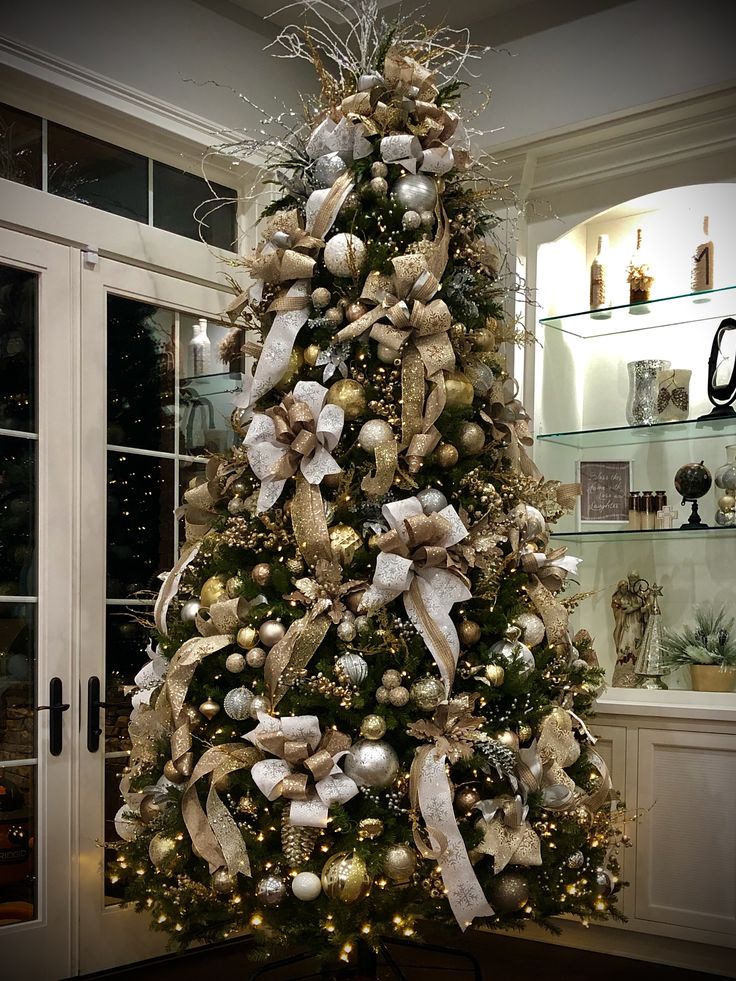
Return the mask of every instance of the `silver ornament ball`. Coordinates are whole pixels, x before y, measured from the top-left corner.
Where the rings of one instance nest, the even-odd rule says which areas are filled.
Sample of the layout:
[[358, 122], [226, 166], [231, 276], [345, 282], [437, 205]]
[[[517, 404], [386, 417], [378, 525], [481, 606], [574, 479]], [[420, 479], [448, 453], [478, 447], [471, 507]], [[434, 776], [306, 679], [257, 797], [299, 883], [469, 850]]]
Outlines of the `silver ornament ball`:
[[190, 599], [181, 606], [180, 617], [183, 622], [193, 622], [199, 612], [201, 605], [199, 600], [195, 599]]
[[269, 714], [269, 702], [265, 697], [258, 695], [254, 695], [250, 704], [249, 714], [252, 719], [258, 719], [258, 713]]
[[344, 620], [337, 626], [337, 634], [339, 639], [344, 642], [349, 642], [355, 639], [357, 631], [354, 622]]
[[343, 770], [360, 787], [388, 788], [394, 781], [399, 771], [399, 759], [393, 747], [388, 743], [382, 740], [361, 739], [353, 744], [343, 760]]
[[258, 881], [256, 885], [255, 893], [257, 901], [263, 905], [270, 906], [277, 906], [282, 902], [286, 895], [287, 890], [285, 882], [281, 879], [274, 875], [267, 875]]
[[415, 230], [419, 228], [421, 224], [421, 218], [419, 212], [413, 210], [409, 210], [404, 213], [402, 217], [402, 225], [405, 230]]
[[424, 513], [429, 514], [438, 512], [444, 509], [448, 505], [448, 501], [445, 495], [441, 490], [432, 487], [428, 487], [419, 491], [416, 496], [422, 506]]
[[318, 158], [314, 165], [314, 175], [316, 183], [322, 188], [331, 187], [339, 177], [347, 171], [347, 163], [335, 152], [330, 152]]
[[545, 636], [545, 629], [543, 621], [537, 615], [530, 612], [525, 612], [517, 616], [515, 622], [523, 631], [523, 640], [528, 647], [533, 647], [542, 642]]
[[344, 678], [354, 685], [358, 685], [364, 681], [368, 673], [368, 669], [367, 662], [359, 654], [351, 653], [340, 655], [335, 664], [335, 672], [339, 678]]
[[286, 632], [284, 625], [277, 621], [273, 620], [268, 620], [260, 625], [258, 633], [260, 641], [267, 647], [272, 647], [282, 639]]
[[223, 707], [226, 714], [231, 718], [237, 721], [241, 721], [249, 717], [250, 708], [253, 698], [253, 694], [247, 687], [240, 687], [230, 690], [225, 696], [223, 702]]
[[398, 179], [394, 184], [391, 191], [392, 196], [396, 198], [405, 211], [413, 210], [420, 213], [434, 208], [437, 198], [437, 188], [433, 179], [421, 174], [406, 174]]
[[326, 243], [323, 255], [326, 268], [332, 275], [343, 278], [356, 277], [360, 274], [366, 259], [366, 247], [363, 241], [357, 236], [350, 233], [336, 233]]
[[241, 652], [233, 652], [227, 656], [225, 663], [226, 670], [232, 673], [239, 673], [243, 671], [246, 665], [246, 659]]
[[533, 655], [530, 649], [524, 644], [518, 641], [514, 642], [504, 640], [492, 645], [491, 651], [500, 654], [504, 659], [510, 663], [516, 663], [519, 671], [520, 678], [526, 678], [536, 667], [536, 663]]
[[358, 435], [358, 444], [365, 451], [370, 452], [387, 442], [393, 440], [393, 431], [391, 427], [385, 420], [379, 419], [372, 419], [363, 424]]
[[434, 212], [429, 210], [425, 210], [420, 213], [420, 217], [421, 225], [426, 228], [433, 227], [435, 219]]
[[584, 854], [579, 850], [572, 853], [568, 858], [566, 862], [567, 866], [572, 869], [578, 869], [583, 867], [585, 861]]

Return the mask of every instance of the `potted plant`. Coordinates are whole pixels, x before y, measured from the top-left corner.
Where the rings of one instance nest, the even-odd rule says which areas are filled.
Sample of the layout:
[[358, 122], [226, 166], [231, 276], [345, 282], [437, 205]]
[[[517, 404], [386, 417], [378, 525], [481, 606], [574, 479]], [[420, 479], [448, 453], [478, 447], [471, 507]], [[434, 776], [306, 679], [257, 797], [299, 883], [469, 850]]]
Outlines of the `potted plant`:
[[684, 627], [680, 632], [669, 630], [664, 633], [663, 645], [666, 661], [670, 669], [687, 664], [691, 668], [692, 689], [699, 691], [732, 691], [736, 682], [736, 635], [733, 618], [727, 618], [725, 608], [717, 610], [707, 604], [695, 609], [695, 624]]

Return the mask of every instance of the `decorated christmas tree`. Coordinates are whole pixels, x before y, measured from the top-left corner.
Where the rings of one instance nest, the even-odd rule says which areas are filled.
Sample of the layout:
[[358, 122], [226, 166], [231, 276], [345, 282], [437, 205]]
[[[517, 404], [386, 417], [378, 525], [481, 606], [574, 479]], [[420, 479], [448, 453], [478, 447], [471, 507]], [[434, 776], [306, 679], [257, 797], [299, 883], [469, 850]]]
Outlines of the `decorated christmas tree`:
[[264, 949], [301, 945], [349, 959], [357, 944], [413, 935], [422, 919], [508, 928], [566, 913], [590, 920], [616, 914], [618, 825], [610, 780], [584, 721], [603, 680], [587, 633], [571, 636], [567, 616], [580, 597], [564, 590], [578, 563], [549, 541], [549, 526], [573, 505], [575, 489], [541, 477], [528, 454], [528, 422], [503, 352], [525, 332], [503, 314], [513, 287], [502, 279], [493, 179], [473, 154], [459, 104], [468, 67], [479, 54], [458, 33], [378, 20], [375, 4], [339, 5], [344, 31], [312, 1], [313, 27], [287, 29], [278, 37], [283, 55], [310, 59], [322, 84], [318, 98], [305, 101], [305, 123], [266, 138], [241, 143], [239, 152], [264, 151], [277, 195], [262, 214], [259, 246], [242, 262], [253, 284], [228, 307], [233, 327], [222, 358], [241, 348], [255, 357], [255, 370], [232, 420], [243, 441], [227, 458], [211, 458], [205, 478], [185, 493], [186, 542], [158, 597], [149, 660], [135, 681], [131, 761], [123, 779], [114, 875], [126, 881], [126, 895], [181, 946], [252, 930]]

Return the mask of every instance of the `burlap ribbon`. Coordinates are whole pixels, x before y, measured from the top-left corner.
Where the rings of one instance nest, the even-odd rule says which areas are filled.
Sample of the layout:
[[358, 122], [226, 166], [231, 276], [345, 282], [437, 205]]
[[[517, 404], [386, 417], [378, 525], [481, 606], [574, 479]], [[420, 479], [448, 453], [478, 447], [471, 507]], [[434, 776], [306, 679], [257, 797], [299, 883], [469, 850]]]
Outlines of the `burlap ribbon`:
[[484, 837], [482, 841], [477, 845], [471, 858], [483, 854], [491, 856], [494, 862], [493, 870], [496, 875], [509, 864], [529, 867], [542, 865], [540, 839], [527, 820], [528, 805], [523, 802], [520, 795], [503, 794], [493, 798], [478, 802], [474, 807], [481, 812], [481, 825]]
[[252, 470], [261, 481], [257, 507], [258, 512], [267, 510], [278, 500], [289, 477], [300, 471], [309, 484], [318, 485], [326, 475], [340, 473], [341, 469], [332, 454], [340, 439], [344, 423], [344, 413], [341, 407], [325, 403], [328, 390], [318, 383], [301, 381], [279, 404], [263, 413], [254, 414], [244, 441]]
[[377, 537], [377, 544], [381, 550], [377, 558], [372, 582], [362, 599], [360, 609], [367, 610], [383, 606], [401, 595], [408, 616], [428, 647], [438, 666], [448, 695], [451, 689], [459, 653], [459, 641], [456, 628], [449, 615], [453, 605], [472, 598], [462, 563], [449, 549], [467, 536], [467, 530], [452, 505], [437, 513], [425, 515], [419, 499], [412, 497], [401, 501], [383, 505], [382, 512], [391, 530]]
[[327, 827], [330, 806], [345, 803], [358, 793], [358, 788], [354, 781], [343, 772], [337, 764], [351, 746], [350, 738], [334, 729], [321, 733], [318, 719], [314, 716], [285, 717], [277, 719], [259, 712], [259, 725], [244, 737], [270, 756], [254, 764], [251, 771], [254, 782], [270, 802], [282, 796], [290, 801], [289, 822], [292, 826], [313, 827]]

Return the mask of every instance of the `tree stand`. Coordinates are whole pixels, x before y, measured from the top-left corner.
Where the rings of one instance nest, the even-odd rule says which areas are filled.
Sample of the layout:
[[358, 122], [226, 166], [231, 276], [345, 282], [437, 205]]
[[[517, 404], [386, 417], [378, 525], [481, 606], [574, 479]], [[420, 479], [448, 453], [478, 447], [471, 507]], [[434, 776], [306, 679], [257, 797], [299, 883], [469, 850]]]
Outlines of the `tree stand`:
[[[356, 950], [355, 963], [337, 966], [324, 966], [314, 971], [308, 971], [308, 962], [314, 960], [314, 956], [306, 953], [279, 960], [260, 969], [253, 976], [252, 980], [266, 978], [271, 972], [282, 971], [292, 965], [303, 965], [308, 973], [293, 974], [293, 981], [307, 981], [314, 978], [323, 981], [377, 981], [379, 965], [388, 968], [387, 976], [402, 981], [411, 981], [412, 977], [420, 978], [426, 971], [426, 965], [398, 965], [389, 947], [401, 947], [418, 951], [443, 954], [465, 962], [467, 966], [448, 967], [444, 969], [455, 978], [467, 977], [477, 981], [482, 981], [483, 976], [478, 960], [468, 952], [444, 946], [427, 943], [418, 944], [410, 941], [392, 938], [381, 938], [378, 953], [366, 944], [360, 942]], [[406, 975], [405, 970], [412, 971], [411, 975]]]

